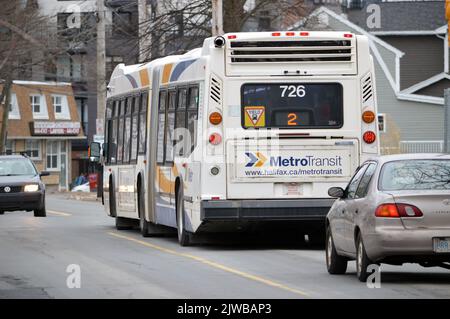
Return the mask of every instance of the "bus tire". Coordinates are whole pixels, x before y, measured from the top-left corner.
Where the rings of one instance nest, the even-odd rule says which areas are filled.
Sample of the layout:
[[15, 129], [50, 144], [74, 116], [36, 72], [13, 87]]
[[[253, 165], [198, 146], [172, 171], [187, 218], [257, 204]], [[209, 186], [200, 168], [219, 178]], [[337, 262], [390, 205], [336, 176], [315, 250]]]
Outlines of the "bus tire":
[[133, 229], [133, 225], [130, 219], [122, 217], [115, 217], [115, 225], [117, 230], [128, 230]]
[[154, 232], [153, 225], [152, 223], [147, 221], [145, 217], [145, 202], [144, 198], [145, 198], [144, 192], [140, 182], [138, 184], [138, 210], [140, 222], [139, 224], [141, 233], [143, 237], [150, 237], [155, 235]]
[[176, 209], [177, 229], [178, 241], [181, 246], [189, 246], [190, 244], [190, 236], [189, 232], [186, 231], [185, 226], [185, 220], [184, 201], [183, 186], [180, 184], [177, 192]]
[[113, 182], [113, 178], [111, 177], [110, 176], [109, 183], [109, 208], [110, 216], [112, 217], [116, 217], [117, 215], [116, 209], [115, 194], [115, 186]]

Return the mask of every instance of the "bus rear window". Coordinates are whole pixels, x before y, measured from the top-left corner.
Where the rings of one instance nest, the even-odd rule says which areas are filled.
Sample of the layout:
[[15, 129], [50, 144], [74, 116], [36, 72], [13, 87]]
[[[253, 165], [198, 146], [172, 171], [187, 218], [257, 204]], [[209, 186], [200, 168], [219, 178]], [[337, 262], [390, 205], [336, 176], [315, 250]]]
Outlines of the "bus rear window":
[[275, 84], [244, 84], [241, 89], [241, 123], [244, 128], [337, 128], [341, 128], [343, 124], [343, 89], [341, 84], [337, 83], [289, 83], [285, 84], [281, 83]]

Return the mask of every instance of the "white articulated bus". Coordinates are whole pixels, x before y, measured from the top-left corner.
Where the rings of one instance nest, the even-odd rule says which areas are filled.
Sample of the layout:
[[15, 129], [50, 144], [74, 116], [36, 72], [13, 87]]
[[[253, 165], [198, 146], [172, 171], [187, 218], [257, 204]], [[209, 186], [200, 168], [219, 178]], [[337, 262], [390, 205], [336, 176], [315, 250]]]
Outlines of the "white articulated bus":
[[256, 225], [266, 225], [268, 230], [277, 227], [293, 227], [317, 240], [322, 240], [325, 217], [333, 202], [326, 192], [330, 186], [345, 185], [362, 160], [379, 153], [374, 68], [367, 37], [344, 32], [287, 32], [236, 33], [205, 39], [203, 47], [178, 56], [170, 56], [139, 65], [118, 65], [112, 75], [108, 88], [103, 156], [104, 204], [109, 215], [115, 218], [118, 229], [130, 226], [132, 220], [139, 220], [143, 236], [155, 235], [170, 228], [178, 229], [179, 244], [187, 245], [194, 233], [232, 231]]

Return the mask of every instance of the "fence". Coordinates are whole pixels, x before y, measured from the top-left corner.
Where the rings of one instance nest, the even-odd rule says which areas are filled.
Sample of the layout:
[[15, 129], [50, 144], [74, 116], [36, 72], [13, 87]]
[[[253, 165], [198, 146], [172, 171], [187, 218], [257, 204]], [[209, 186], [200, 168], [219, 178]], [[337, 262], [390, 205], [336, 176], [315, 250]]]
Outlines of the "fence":
[[434, 140], [432, 141], [400, 141], [400, 152], [403, 153], [439, 153], [443, 152], [444, 148], [444, 141], [440, 140]]

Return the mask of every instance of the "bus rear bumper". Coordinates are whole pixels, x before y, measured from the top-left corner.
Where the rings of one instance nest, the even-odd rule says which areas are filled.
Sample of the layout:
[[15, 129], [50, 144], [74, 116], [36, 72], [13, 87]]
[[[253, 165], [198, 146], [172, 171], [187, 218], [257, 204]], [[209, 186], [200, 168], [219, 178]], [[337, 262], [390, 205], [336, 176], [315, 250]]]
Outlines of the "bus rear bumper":
[[287, 199], [279, 200], [275, 199], [261, 200], [225, 200], [201, 201], [201, 219], [203, 222], [216, 221], [268, 221], [272, 220], [281, 221], [325, 221], [325, 218], [335, 199], [329, 198], [321, 199]]

